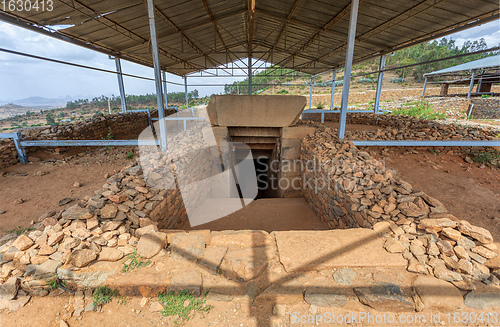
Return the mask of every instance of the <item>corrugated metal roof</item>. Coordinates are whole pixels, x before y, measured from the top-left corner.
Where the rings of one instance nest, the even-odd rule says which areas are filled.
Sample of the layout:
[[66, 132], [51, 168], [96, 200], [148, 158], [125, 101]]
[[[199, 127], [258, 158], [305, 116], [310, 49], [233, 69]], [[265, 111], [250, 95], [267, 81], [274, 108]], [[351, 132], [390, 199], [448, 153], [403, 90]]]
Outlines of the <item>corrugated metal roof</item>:
[[454, 66], [444, 69], [425, 74], [424, 76], [434, 75], [438, 75], [454, 73], [464, 71], [469, 71], [482, 69], [489, 68], [500, 68], [500, 55], [496, 55], [458, 65]]
[[[307, 73], [313, 74], [344, 66], [351, 0], [255, 0], [255, 11], [249, 10], [250, 0], [178, 0], [160, 1], [156, 0], [155, 5], [156, 22], [162, 69], [175, 74], [182, 75], [229, 63], [247, 57], [251, 53], [252, 57]], [[7, 12], [0, 10], [0, 19], [89, 48], [141, 64], [152, 66], [147, 8], [145, 0], [54, 0], [54, 10], [36, 13], [24, 11]], [[360, 0], [354, 55], [354, 61], [361, 61], [497, 19], [500, 11], [497, 0]], [[73, 24], [74, 26], [54, 32], [39, 28], [59, 24]]]

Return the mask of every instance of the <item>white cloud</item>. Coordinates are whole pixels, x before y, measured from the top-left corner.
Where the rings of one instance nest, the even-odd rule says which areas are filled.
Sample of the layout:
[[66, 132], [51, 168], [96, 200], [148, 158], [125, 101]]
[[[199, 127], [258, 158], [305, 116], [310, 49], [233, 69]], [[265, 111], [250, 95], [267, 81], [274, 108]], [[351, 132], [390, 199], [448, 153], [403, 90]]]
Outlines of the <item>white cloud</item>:
[[488, 46], [489, 47], [493, 47], [498, 45], [500, 41], [500, 19], [495, 21], [491, 22], [469, 29], [456, 33], [450, 35], [449, 37], [453, 38], [458, 46], [462, 46], [464, 42], [477, 40], [481, 38], [484, 38]]

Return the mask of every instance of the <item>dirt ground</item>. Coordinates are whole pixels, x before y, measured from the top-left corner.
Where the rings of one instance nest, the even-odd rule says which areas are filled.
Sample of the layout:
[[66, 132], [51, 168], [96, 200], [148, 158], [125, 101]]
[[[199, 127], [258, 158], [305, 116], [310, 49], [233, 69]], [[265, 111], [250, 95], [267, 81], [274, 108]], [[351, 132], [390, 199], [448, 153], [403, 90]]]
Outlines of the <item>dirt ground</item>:
[[328, 228], [319, 218], [303, 198], [290, 198], [288, 199], [274, 198], [268, 199], [259, 199], [254, 201], [244, 208], [227, 216], [212, 222], [194, 227], [191, 227], [187, 221], [181, 228], [186, 230], [195, 229], [208, 229], [213, 231], [246, 229], [263, 230], [270, 232], [274, 231], [297, 230], [324, 230]]
[[[470, 164], [464, 161], [464, 156], [461, 152], [446, 151], [435, 153], [422, 149], [417, 149], [410, 152], [406, 149], [393, 148], [389, 150], [389, 157], [385, 158], [386, 167], [395, 170], [402, 179], [410, 183], [414, 189], [423, 191], [431, 196], [440, 200], [451, 213], [460, 219], [464, 219], [475, 225], [488, 229], [495, 240], [500, 240], [500, 170], [475, 163]], [[381, 149], [377, 149], [376, 152], [380, 153]]]
[[[52, 150], [39, 151], [30, 155], [30, 159], [34, 157], [43, 161], [26, 164], [19, 164], [0, 170], [0, 212], [5, 211], [0, 217], [0, 230], [2, 234], [17, 227], [24, 228], [28, 227], [32, 221], [37, 222], [38, 218], [47, 212], [59, 209], [58, 202], [64, 198], [70, 198], [74, 200], [65, 206], [71, 206], [86, 196], [91, 195], [105, 183], [107, 175], [111, 175], [131, 163], [131, 159], [127, 159], [125, 155], [133, 149], [126, 147], [108, 149], [102, 148], [74, 149], [59, 153]], [[75, 182], [79, 183], [80, 187], [75, 187]]]

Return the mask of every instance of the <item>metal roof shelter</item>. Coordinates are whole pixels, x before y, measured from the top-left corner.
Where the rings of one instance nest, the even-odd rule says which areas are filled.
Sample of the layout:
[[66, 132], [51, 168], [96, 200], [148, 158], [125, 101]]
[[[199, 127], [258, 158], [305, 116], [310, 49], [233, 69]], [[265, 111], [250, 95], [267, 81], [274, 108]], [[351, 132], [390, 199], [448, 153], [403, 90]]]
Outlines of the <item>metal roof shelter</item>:
[[491, 69], [500, 68], [500, 54], [498, 55], [492, 56], [477, 60], [462, 64], [454, 66], [444, 69], [424, 74], [425, 76], [447, 75], [460, 72], [477, 70], [484, 69]]
[[[119, 58], [154, 67], [158, 108], [164, 108], [162, 77], [164, 71], [183, 76], [215, 67], [233, 72], [235, 63], [238, 69], [247, 69], [249, 79], [249, 90], [251, 95], [252, 57], [283, 67], [311, 74], [315, 74], [344, 67], [344, 78], [339, 126], [339, 139], [344, 137], [352, 63], [381, 56], [381, 68], [386, 54], [500, 18], [498, 0], [339, 0], [335, 1], [319, 0], [143, 0], [59, 0], [53, 2], [53, 10], [36, 12], [30, 11], [0, 11], [1, 20]], [[160, 136], [165, 134], [165, 126], [160, 123]], [[161, 148], [166, 148], [166, 140], [160, 137]], [[158, 110], [161, 123], [163, 116], [163, 110]], [[244, 57], [248, 60], [245, 66]]]
[[[432, 82], [442, 84], [441, 96], [447, 94], [449, 84], [469, 84], [469, 90], [466, 98], [470, 98], [475, 81], [478, 85], [477, 94], [490, 93], [492, 83], [496, 83], [500, 82], [500, 74], [498, 71], [500, 68], [500, 54], [498, 55], [492, 56], [440, 70], [424, 74], [425, 79], [423, 92], [422, 96], [424, 96], [429, 77], [434, 77], [449, 76], [454, 77], [458, 76], [463, 78], [452, 80]], [[463, 77], [464, 73], [470, 73], [470, 78], [464, 78]]]
[[[182, 75], [211, 68], [251, 56], [280, 66], [314, 74], [344, 65], [350, 14], [352, 7], [350, 0], [179, 0], [160, 1], [156, 0], [154, 6], [161, 69], [178, 75]], [[54, 0], [53, 11], [0, 11], [0, 19], [121, 58], [145, 65], [153, 66], [147, 0]], [[371, 58], [499, 18], [498, 0], [392, 0], [386, 1], [360, 0], [353, 60], [357, 61]], [[58, 25], [69, 25], [70, 27], [55, 30]]]

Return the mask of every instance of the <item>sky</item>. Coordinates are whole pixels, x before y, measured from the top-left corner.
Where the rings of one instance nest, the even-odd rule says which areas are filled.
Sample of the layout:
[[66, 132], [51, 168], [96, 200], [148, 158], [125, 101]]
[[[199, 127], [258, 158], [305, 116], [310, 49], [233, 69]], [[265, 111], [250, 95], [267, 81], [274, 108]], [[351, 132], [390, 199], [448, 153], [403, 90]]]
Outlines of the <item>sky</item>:
[[[115, 74], [106, 73], [49, 62], [6, 53], [0, 51], [0, 105], [18, 99], [31, 97], [60, 98], [69, 97], [73, 99], [80, 98], [90, 98], [102, 95], [110, 96], [119, 94], [117, 78]], [[109, 70], [115, 71], [115, 63], [106, 55], [21, 28], [4, 22], [0, 22], [0, 48], [17, 51]], [[481, 38], [485, 38], [488, 48], [499, 44], [500, 36], [500, 20], [499, 20], [450, 35], [454, 39], [459, 47], [468, 40], [474, 41]], [[125, 90], [126, 94], [138, 94], [155, 93], [154, 81], [147, 81], [129, 77], [124, 77]], [[123, 73], [138, 75], [153, 78], [154, 74], [151, 68], [121, 60]], [[228, 84], [244, 78], [194, 78], [188, 78], [188, 84]], [[196, 88], [201, 96], [209, 95], [223, 92], [223, 86], [197, 86], [188, 88], [188, 92]], [[167, 73], [167, 80], [183, 84], [183, 78]], [[184, 91], [184, 87], [170, 84], [167, 92], [175, 92]]]

